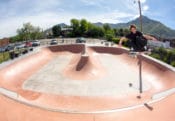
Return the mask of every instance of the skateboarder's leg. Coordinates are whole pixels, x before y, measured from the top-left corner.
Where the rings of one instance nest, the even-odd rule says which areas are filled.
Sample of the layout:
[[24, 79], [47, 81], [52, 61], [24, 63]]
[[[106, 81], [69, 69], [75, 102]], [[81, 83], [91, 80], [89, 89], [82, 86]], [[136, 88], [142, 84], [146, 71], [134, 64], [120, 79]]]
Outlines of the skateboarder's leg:
[[130, 49], [134, 51], [140, 50], [139, 49], [135, 41], [130, 41]]
[[145, 39], [140, 39], [142, 38], [138, 39], [137, 38], [136, 45], [138, 49], [138, 50], [142, 51], [146, 51], [147, 44], [147, 40]]

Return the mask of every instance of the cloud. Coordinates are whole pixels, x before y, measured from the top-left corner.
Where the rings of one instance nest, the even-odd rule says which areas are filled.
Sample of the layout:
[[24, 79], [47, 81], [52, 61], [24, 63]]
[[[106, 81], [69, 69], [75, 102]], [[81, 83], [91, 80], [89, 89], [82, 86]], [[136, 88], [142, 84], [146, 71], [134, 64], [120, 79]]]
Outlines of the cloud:
[[147, 11], [149, 8], [149, 6], [148, 5], [144, 5], [143, 7], [143, 11]]
[[84, 4], [89, 6], [90, 4], [90, 6], [93, 5], [97, 6], [98, 3], [94, 1], [85, 0], [81, 0], [82, 4], [83, 2]]
[[[44, 29], [49, 28], [56, 24], [61, 23], [65, 23], [69, 24], [70, 19], [75, 18], [80, 19], [84, 18], [92, 22], [114, 23], [125, 22], [131, 20], [137, 16], [138, 16], [138, 5], [136, 4], [131, 0], [124, 0], [126, 1], [121, 0], [115, 1], [117, 0], [111, 0], [107, 1], [103, 0], [92, 0], [94, 1], [86, 0], [78, 0], [74, 1], [64, 0], [51, 0], [47, 1], [39, 0], [30, 0], [30, 2], [27, 1], [29, 0], [11, 0], [4, 2], [5, 3], [0, 2], [0, 14], [4, 16], [0, 16], [0, 38], [7, 36], [11, 36], [16, 34], [16, 29], [17, 29], [22, 26], [23, 23], [30, 22], [35, 26], [39, 26]], [[144, 12], [148, 10], [149, 6], [146, 4], [146, 0], [141, 0], [143, 5], [143, 10]]]
[[[149, 5], [147, 4], [147, 0], [140, 0], [142, 9], [142, 13], [145, 14], [149, 9]], [[138, 7], [137, 1], [139, 0], [135, 0], [135, 4], [137, 5], [137, 9]], [[136, 10], [138, 11], [138, 9]], [[137, 12], [137, 13], [138, 13], [139, 12]]]
[[146, 0], [140, 0], [141, 3], [146, 3]]
[[[92, 1], [88, 0], [80, 0], [81, 2], [87, 5], [93, 5], [98, 6], [104, 4], [102, 3], [106, 3], [106, 1], [102, 0], [92, 0], [94, 1], [90, 0]], [[119, 0], [119, 1], [120, 1], [121, 0]]]
[[3, 20], [5, 21], [0, 20], [2, 21], [0, 22], [4, 24], [0, 24], [1, 25], [0, 32], [0, 38], [6, 37], [8, 36], [12, 36], [16, 35], [16, 31], [17, 29], [22, 27], [23, 24], [29, 22], [33, 25], [35, 26], [39, 26], [40, 28], [45, 29], [49, 28], [56, 24], [65, 22], [63, 23], [69, 24], [69, 20], [74, 17], [75, 17], [77, 16], [68, 15], [64, 15], [64, 17], [60, 17], [63, 15], [59, 14], [59, 15], [55, 13], [51, 13], [47, 12], [49, 13], [43, 13], [35, 15], [29, 16], [24, 16], [18, 17], [8, 18], [8, 20]]
[[31, 25], [42, 27], [40, 28], [44, 29], [44, 30], [49, 28], [59, 23], [63, 23], [70, 24], [70, 20], [73, 18], [81, 19], [84, 18], [91, 22], [95, 22], [112, 23], [116, 23], [123, 22], [124, 18], [125, 20], [129, 20], [133, 18], [134, 18], [134, 14], [125, 13], [123, 12], [115, 11], [111, 13], [101, 14], [94, 16], [79, 15], [68, 13], [64, 13], [64, 12], [59, 14], [50, 12], [46, 13], [36, 14], [38, 15], [26, 16], [18, 17], [8, 18], [8, 21], [4, 20], [5, 21], [0, 20], [2, 21], [0, 22], [4, 24], [0, 24], [1, 25], [0, 32], [0, 38], [11, 36], [12, 36], [16, 35], [16, 31], [17, 29], [22, 27], [23, 24], [29, 22], [33, 24]]

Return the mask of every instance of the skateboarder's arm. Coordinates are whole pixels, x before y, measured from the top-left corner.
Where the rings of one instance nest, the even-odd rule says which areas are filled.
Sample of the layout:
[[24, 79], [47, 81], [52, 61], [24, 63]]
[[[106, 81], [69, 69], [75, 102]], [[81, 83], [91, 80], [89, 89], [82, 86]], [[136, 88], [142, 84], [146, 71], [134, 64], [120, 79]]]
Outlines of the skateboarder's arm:
[[126, 37], [122, 37], [119, 42], [119, 46], [122, 46], [122, 43], [128, 40]]
[[148, 40], [158, 41], [157, 40], [157, 39], [149, 35], [142, 35]]

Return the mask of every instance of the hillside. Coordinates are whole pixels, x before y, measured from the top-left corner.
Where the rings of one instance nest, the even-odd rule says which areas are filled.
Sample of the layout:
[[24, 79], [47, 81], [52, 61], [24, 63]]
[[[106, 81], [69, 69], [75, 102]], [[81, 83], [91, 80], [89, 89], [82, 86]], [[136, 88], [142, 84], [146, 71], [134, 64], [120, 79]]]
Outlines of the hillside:
[[[158, 21], [152, 20], [145, 16], [143, 16], [143, 33], [145, 33], [157, 36], [157, 37], [168, 38], [175, 38], [175, 30], [173, 30], [170, 28], [166, 26]], [[127, 28], [130, 26], [128, 25], [134, 24], [140, 28], [140, 19], [138, 18], [136, 19], [131, 21], [127, 23], [110, 24], [109, 25], [113, 28]], [[93, 23], [98, 26], [103, 26], [103, 23], [99, 23], [101, 22], [97, 23]]]

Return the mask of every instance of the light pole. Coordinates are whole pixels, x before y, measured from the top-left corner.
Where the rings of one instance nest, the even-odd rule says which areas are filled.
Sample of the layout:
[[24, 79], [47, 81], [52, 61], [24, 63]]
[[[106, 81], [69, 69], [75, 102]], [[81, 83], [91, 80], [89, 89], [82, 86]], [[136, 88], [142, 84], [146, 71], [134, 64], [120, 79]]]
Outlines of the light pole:
[[139, 89], [141, 95], [143, 92], [143, 87], [142, 74], [142, 61], [140, 57], [139, 59], [139, 63], [138, 61], [139, 69]]
[[[142, 14], [141, 2], [142, 1], [138, 0], [139, 9], [140, 19], [140, 29], [142, 33], [143, 31], [143, 27]], [[136, 3], [136, 1], [133, 2]]]
[[[138, 60], [139, 70], [139, 91], [141, 95], [143, 92], [143, 88], [142, 75], [142, 61], [140, 57], [138, 57], [139, 61]], [[135, 0], [134, 3], [138, 2], [139, 9], [139, 13], [140, 17], [139, 16], [140, 20], [140, 31], [143, 32], [143, 27], [142, 14], [141, 1], [139, 0], [137, 1]], [[138, 98], [141, 98], [141, 96], [138, 96]]]

